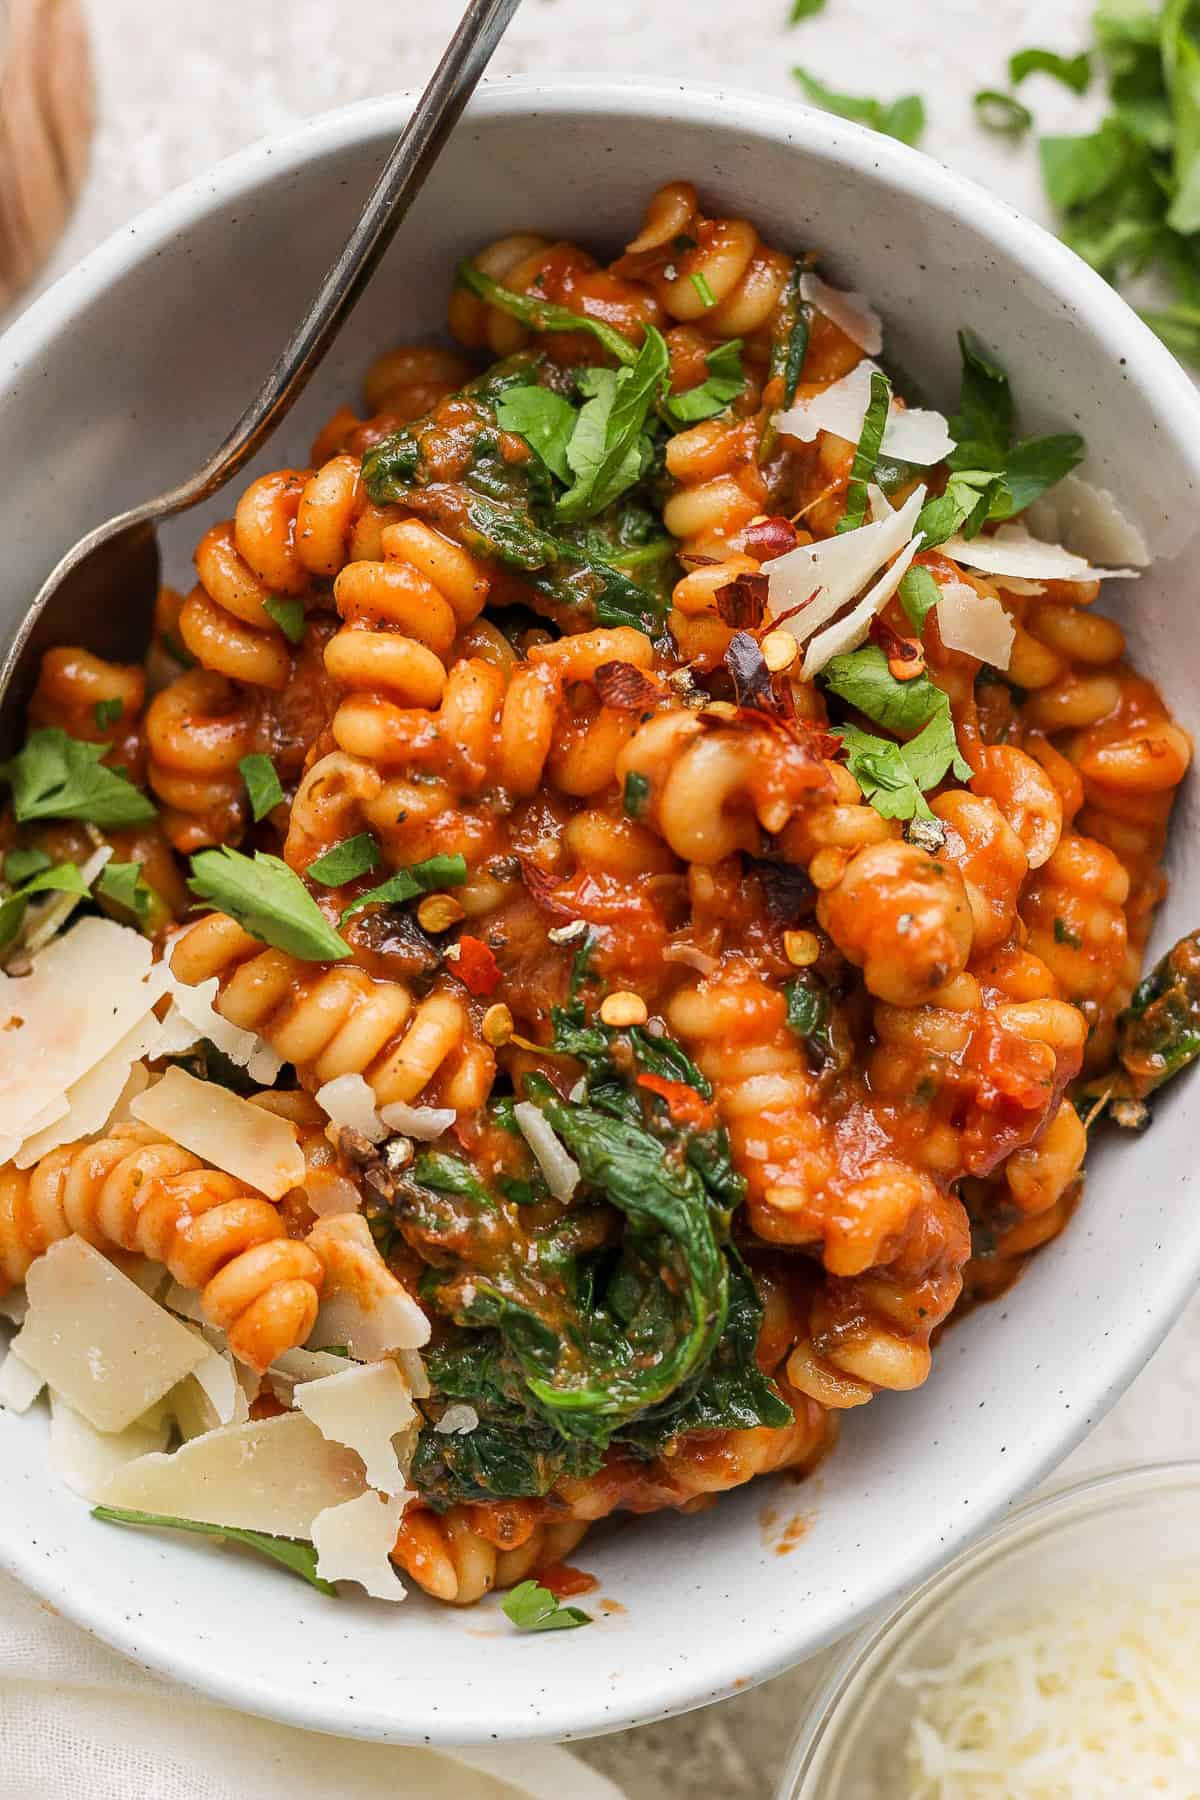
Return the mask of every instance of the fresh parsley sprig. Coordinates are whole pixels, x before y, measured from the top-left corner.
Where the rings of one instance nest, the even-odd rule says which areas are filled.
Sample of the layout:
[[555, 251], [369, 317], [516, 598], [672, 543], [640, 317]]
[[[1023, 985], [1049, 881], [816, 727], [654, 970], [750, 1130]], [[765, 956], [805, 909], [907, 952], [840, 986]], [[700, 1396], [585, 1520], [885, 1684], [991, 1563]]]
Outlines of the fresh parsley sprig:
[[[89, 889], [77, 865], [71, 861], [33, 873], [0, 903], [0, 950], [7, 948], [17, 936], [23, 923], [30, 898], [41, 892], [55, 891], [75, 895], [81, 898], [89, 897]], [[10, 852], [4, 861], [7, 874], [16, 852]]]
[[460, 854], [435, 856], [397, 872], [384, 883], [358, 898], [342, 912], [340, 922], [344, 925], [348, 919], [366, 907], [378, 905], [400, 905], [420, 894], [438, 891], [446, 887], [461, 885], [467, 878], [466, 859]]
[[105, 766], [101, 760], [111, 746], [76, 739], [57, 726], [32, 731], [21, 750], [0, 768], [0, 777], [11, 786], [14, 813], [19, 824], [42, 818], [77, 819], [102, 827], [121, 828], [146, 823], [156, 817], [156, 807], [121, 771]]
[[909, 145], [916, 145], [923, 134], [926, 118], [923, 100], [918, 95], [907, 95], [890, 102], [884, 102], [872, 97], [838, 94], [800, 67], [794, 67], [791, 74], [800, 83], [809, 99], [821, 108], [847, 120], [862, 124]]
[[937, 713], [917, 736], [902, 745], [846, 724], [837, 727], [846, 750], [849, 770], [862, 788], [866, 800], [885, 818], [908, 819], [934, 817], [924, 795], [953, 771], [961, 780], [968, 780], [973, 772], [959, 753], [949, 710]]
[[284, 792], [272, 759], [265, 754], [253, 753], [241, 759], [237, 765], [243, 777], [255, 822], [259, 822], [284, 800]]
[[198, 852], [191, 860], [192, 874], [188, 884], [192, 892], [230, 915], [251, 935], [304, 961], [344, 960], [353, 952], [329, 923], [299, 877], [278, 857], [257, 851], [252, 858], [228, 846]]
[[214, 1525], [172, 1516], [106, 1506], [94, 1506], [91, 1516], [102, 1521], [137, 1527], [185, 1531], [216, 1539], [237, 1542], [268, 1557], [325, 1595], [337, 1597], [336, 1587], [316, 1574], [318, 1555], [312, 1543], [272, 1535], [249, 1529]]
[[518, 1630], [525, 1632], [572, 1629], [592, 1622], [592, 1616], [579, 1608], [561, 1603], [555, 1595], [532, 1579], [527, 1579], [510, 1590], [501, 1601], [501, 1609]]

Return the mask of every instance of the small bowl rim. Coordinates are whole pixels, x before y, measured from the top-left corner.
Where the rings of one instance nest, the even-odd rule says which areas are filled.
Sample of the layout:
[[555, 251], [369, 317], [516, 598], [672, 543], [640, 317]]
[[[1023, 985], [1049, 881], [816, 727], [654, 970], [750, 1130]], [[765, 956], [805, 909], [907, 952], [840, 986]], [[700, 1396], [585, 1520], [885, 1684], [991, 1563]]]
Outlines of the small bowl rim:
[[1200, 1488], [1200, 1457], [1130, 1464], [1089, 1476], [1019, 1505], [1008, 1518], [991, 1528], [894, 1605], [855, 1633], [813, 1697], [793, 1744], [775, 1800], [799, 1800], [799, 1781], [813, 1771], [813, 1758], [824, 1747], [855, 1682], [869, 1662], [903, 1630], [945, 1598], [966, 1578], [1001, 1562], [1013, 1552], [1075, 1522], [1081, 1516], [1096, 1516], [1145, 1491], [1157, 1493]]
[[[465, 113], [459, 131], [498, 117], [527, 115], [552, 130], [562, 114], [690, 122], [701, 112], [745, 133], [748, 150], [756, 143], [798, 144], [832, 172], [909, 195], [916, 205], [970, 221], [1006, 262], [1025, 265], [1095, 336], [1115, 362], [1116, 344], [1175, 452], [1200, 479], [1200, 397], [1167, 350], [1116, 292], [1051, 233], [970, 179], [901, 143], [804, 105], [712, 84], [549, 74], [505, 78], [484, 84]], [[109, 237], [28, 307], [0, 338], [0, 375], [35, 376], [48, 349], [98, 294], [165, 253], [211, 212], [276, 181], [302, 179], [309, 165], [342, 149], [398, 132], [415, 98], [409, 90], [327, 111], [289, 131], [249, 145], [173, 190]], [[454, 1731], [399, 1704], [385, 1715], [327, 1696], [298, 1698], [214, 1665], [191, 1645], [149, 1636], [131, 1617], [117, 1617], [33, 1556], [24, 1545], [0, 1541], [0, 1564], [68, 1617], [122, 1651], [227, 1704], [305, 1727], [365, 1738], [459, 1744], [492, 1740], [486, 1722]], [[884, 1581], [878, 1575], [843, 1606], [843, 1627], [756, 1641], [752, 1656], [728, 1654], [719, 1681], [682, 1666], [659, 1678], [650, 1670], [641, 1699], [612, 1712], [597, 1695], [563, 1695], [534, 1721], [523, 1720], [507, 1741], [586, 1737], [648, 1723], [734, 1694], [794, 1666], [940, 1566], [944, 1548], [926, 1542], [897, 1552]], [[1053, 1436], [981, 1479], [969, 1526], [957, 1518], [947, 1523], [947, 1542], [985, 1530], [1067, 1454], [1140, 1369], [1178, 1316], [1196, 1280], [1187, 1257], [1160, 1271], [1155, 1305], [1087, 1381], [1087, 1400]]]

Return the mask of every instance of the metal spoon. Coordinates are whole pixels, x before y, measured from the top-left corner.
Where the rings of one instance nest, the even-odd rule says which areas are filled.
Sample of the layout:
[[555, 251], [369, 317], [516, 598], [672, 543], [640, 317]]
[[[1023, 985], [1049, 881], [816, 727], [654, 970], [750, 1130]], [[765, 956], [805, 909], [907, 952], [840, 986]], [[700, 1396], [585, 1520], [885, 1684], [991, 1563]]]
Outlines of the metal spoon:
[[517, 8], [520, 0], [468, 0], [461, 22], [379, 176], [357, 222], [302, 319], [256, 396], [220, 446], [192, 478], [170, 491], [119, 514], [87, 533], [63, 556], [40, 589], [0, 667], [0, 744], [7, 753], [20, 738], [26, 708], [44, 651], [63, 642], [81, 642], [101, 656], [141, 660], [148, 638], [160, 574], [155, 523], [195, 506], [223, 487], [263, 444], [294, 403], [357, 302], [438, 157]]

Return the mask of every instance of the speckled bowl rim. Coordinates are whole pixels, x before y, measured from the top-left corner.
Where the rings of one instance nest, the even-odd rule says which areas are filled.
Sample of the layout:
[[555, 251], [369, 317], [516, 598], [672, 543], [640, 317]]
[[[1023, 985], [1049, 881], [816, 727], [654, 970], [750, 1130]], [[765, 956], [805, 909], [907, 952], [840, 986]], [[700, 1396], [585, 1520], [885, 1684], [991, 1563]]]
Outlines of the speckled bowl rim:
[[800, 1779], [814, 1773], [813, 1759], [842, 1724], [842, 1710], [858, 1677], [903, 1632], [953, 1594], [954, 1589], [975, 1573], [1002, 1563], [1010, 1554], [1069, 1530], [1082, 1519], [1095, 1517], [1146, 1495], [1189, 1492], [1200, 1498], [1200, 1457], [1125, 1466], [1087, 1477], [1018, 1507], [1001, 1525], [994, 1527], [911, 1592], [898, 1605], [855, 1635], [827, 1674], [809, 1706], [792, 1745], [775, 1800], [799, 1800]]
[[[575, 1690], [508, 1734], [490, 1731], [491, 1719], [467, 1727], [405, 1711], [402, 1692], [389, 1710], [293, 1691], [261, 1671], [219, 1667], [185, 1637], [154, 1630], [93, 1600], [26, 1543], [0, 1542], [0, 1565], [66, 1617], [139, 1663], [241, 1710], [309, 1729], [385, 1741], [442, 1744], [581, 1738], [647, 1723], [745, 1690], [835, 1642], [939, 1567], [952, 1547], [986, 1528], [1065, 1456], [1125, 1387], [1162, 1340], [1195, 1286], [1196, 1270], [1183, 1257], [1160, 1275], [1154, 1309], [1080, 1376], [1079, 1403], [1052, 1437], [1036, 1433], [1027, 1449], [992, 1467], [975, 1492], [970, 1524], [948, 1519], [945, 1533], [891, 1559], [886, 1578], [864, 1582], [837, 1621], [815, 1637], [811, 1629], [730, 1644], [718, 1680], [683, 1663], [662, 1671], [647, 1666], [637, 1702], [609, 1708], [599, 1693]], [[1172, 416], [1172, 440], [1197, 446], [1186, 462], [1200, 485], [1200, 400], [1170, 353], [1107, 284], [1052, 235], [982, 187], [896, 141], [796, 103], [773, 101], [707, 84], [653, 82], [608, 75], [601, 77], [515, 77], [484, 84], [458, 129], [487, 118], [522, 115], [545, 120], [591, 110], [604, 116], [689, 121], [712, 115], [746, 133], [748, 150], [755, 140], [787, 145], [803, 136], [804, 152], [851, 178], [887, 186], [950, 217], [965, 217], [1004, 260], [1033, 271], [1112, 352], [1158, 417]], [[414, 96], [400, 92], [321, 115], [291, 132], [253, 144], [183, 185], [110, 237], [27, 309], [0, 339], [0, 367], [34, 366], [73, 315], [140, 264], [172, 250], [174, 241], [213, 206], [236, 201], [266, 179], [280, 179], [341, 148], [399, 131]]]

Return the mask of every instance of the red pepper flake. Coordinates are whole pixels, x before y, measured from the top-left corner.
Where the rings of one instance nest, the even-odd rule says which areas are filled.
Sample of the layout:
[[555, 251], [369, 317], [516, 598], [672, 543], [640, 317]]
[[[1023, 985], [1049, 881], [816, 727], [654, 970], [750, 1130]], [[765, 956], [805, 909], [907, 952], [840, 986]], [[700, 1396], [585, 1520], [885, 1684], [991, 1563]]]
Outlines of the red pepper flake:
[[692, 1086], [670, 1080], [651, 1073], [642, 1073], [637, 1078], [637, 1085], [655, 1094], [665, 1101], [672, 1121], [678, 1125], [693, 1126], [701, 1130], [710, 1130], [718, 1122], [715, 1110]]
[[742, 535], [742, 542], [746, 553], [765, 561], [781, 556], [796, 548], [798, 543], [798, 535], [795, 527], [789, 519], [781, 516], [773, 516], [753, 522], [746, 527]]
[[714, 596], [718, 615], [723, 623], [735, 630], [757, 629], [765, 615], [767, 603], [768, 577], [757, 572], [741, 572], [728, 583], [717, 589]]
[[632, 712], [651, 707], [662, 697], [662, 691], [658, 684], [630, 663], [615, 660], [599, 665], [595, 672], [594, 685], [603, 704], [617, 710]]
[[771, 675], [756, 639], [748, 631], [738, 630], [725, 650], [723, 661], [732, 679], [736, 699], [739, 707], [775, 711], [777, 703]]
[[599, 1586], [598, 1578], [579, 1569], [560, 1562], [551, 1564], [537, 1571], [536, 1578], [539, 1584], [560, 1600], [592, 1592]]
[[925, 656], [920, 638], [901, 635], [880, 616], [875, 616], [870, 629], [870, 636], [887, 658], [889, 673], [897, 680], [902, 682], [916, 678], [925, 671]]
[[485, 942], [473, 936], [463, 935], [458, 940], [459, 956], [455, 964], [455, 970], [471, 994], [478, 996], [489, 996], [496, 990], [502, 978], [501, 971], [492, 950]]

